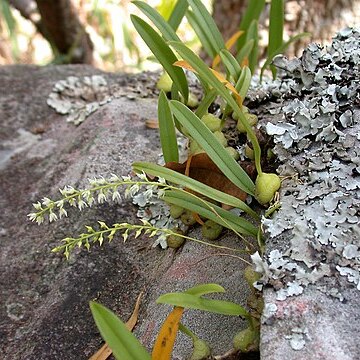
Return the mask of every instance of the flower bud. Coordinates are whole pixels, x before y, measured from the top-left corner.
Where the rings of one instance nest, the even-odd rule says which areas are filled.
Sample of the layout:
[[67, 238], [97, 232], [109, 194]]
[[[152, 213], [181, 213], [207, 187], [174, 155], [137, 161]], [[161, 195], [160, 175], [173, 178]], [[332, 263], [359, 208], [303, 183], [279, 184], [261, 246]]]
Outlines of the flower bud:
[[160, 77], [156, 85], [156, 86], [159, 90], [163, 90], [165, 92], [171, 92], [171, 90], [173, 82], [168, 73], [164, 72]]

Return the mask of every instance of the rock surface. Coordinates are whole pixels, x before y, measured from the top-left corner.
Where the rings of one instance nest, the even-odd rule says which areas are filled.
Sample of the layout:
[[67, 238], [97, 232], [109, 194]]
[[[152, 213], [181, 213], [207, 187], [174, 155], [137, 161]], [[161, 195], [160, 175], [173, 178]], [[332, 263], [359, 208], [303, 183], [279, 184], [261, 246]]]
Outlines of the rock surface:
[[[0, 342], [2, 357], [6, 359], [86, 359], [103, 344], [90, 313], [88, 302], [94, 299], [113, 310], [125, 321], [130, 316], [138, 294], [145, 289], [137, 331], [144, 344], [151, 347], [156, 331], [171, 308], [155, 304], [156, 297], [168, 291], [183, 290], [201, 282], [217, 282], [228, 290], [224, 298], [244, 305], [248, 290], [241, 277], [244, 264], [238, 259], [215, 255], [221, 251], [189, 242], [180, 251], [152, 249], [153, 239], [130, 239], [124, 244], [121, 238], [100, 248], [95, 246], [88, 253], [84, 250], [75, 251], [68, 262], [59, 254], [51, 253], [51, 249], [59, 244], [60, 239], [83, 232], [84, 226], [103, 220], [110, 224], [124, 221], [135, 222], [136, 208], [127, 202], [115, 206], [101, 205], [85, 210], [79, 217], [75, 212], [69, 213], [69, 218], [44, 226], [28, 222], [26, 215], [33, 210], [31, 204], [43, 196], [56, 197], [59, 189], [66, 185], [85, 186], [88, 178], [109, 174], [127, 175], [131, 169], [131, 163], [136, 160], [156, 161], [159, 151], [158, 131], [145, 128], [145, 120], [156, 117], [156, 99], [152, 91], [156, 75], [125, 76], [120, 74], [106, 74], [87, 66], [44, 67], [17, 66], [0, 68], [0, 88], [5, 89], [0, 98], [1, 137], [0, 162], [1, 205], [0, 224], [1, 253], [0, 270]], [[90, 91], [77, 97], [71, 92], [61, 105], [71, 102], [78, 107], [80, 116], [85, 111], [84, 104], [109, 99], [77, 127], [47, 105], [46, 101], [56, 83], [70, 76], [86, 77], [101, 75], [108, 81], [100, 100], [92, 97]], [[216, 355], [231, 349], [232, 336], [245, 325], [241, 319], [190, 311], [185, 315], [185, 324], [211, 344]], [[183, 359], [191, 353], [191, 344], [182, 338], [175, 353], [175, 358]], [[222, 243], [238, 247], [238, 240], [227, 238]]]
[[[93, 247], [90, 252], [76, 250], [69, 262], [49, 251], [64, 237], [81, 232], [84, 225], [100, 220], [108, 222], [135, 221], [135, 209], [128, 201], [115, 206], [101, 205], [86, 210], [81, 217], [74, 216], [47, 226], [38, 226], [27, 221], [26, 214], [32, 211], [30, 204], [43, 196], [55, 196], [59, 188], [68, 185], [83, 187], [88, 177], [128, 174], [134, 160], [156, 160], [159, 152], [158, 132], [145, 128], [145, 120], [156, 117], [156, 100], [153, 88], [154, 74], [131, 76], [103, 73], [87, 66], [44, 67], [0, 67], [0, 89], [8, 89], [0, 98], [1, 139], [0, 160], [1, 212], [0, 325], [1, 350], [6, 359], [70, 359], [87, 358], [101, 346], [101, 340], [88, 309], [88, 301], [95, 299], [112, 309], [124, 320], [129, 317], [138, 294], [145, 288], [139, 323], [135, 331], [142, 342], [150, 348], [163, 319], [167, 316], [170, 307], [155, 304], [156, 297], [166, 292], [180, 291], [199, 283], [217, 282], [229, 291], [222, 297], [245, 305], [249, 290], [242, 279], [244, 263], [236, 258], [222, 256], [219, 250], [188, 241], [179, 251], [150, 248], [154, 240], [145, 238], [130, 239], [125, 244], [119, 239], [101, 247]], [[326, 53], [312, 43], [301, 60], [277, 59], [277, 65], [288, 72], [281, 81], [269, 83], [250, 94], [249, 108], [257, 108], [260, 124], [275, 140], [280, 174], [288, 176], [281, 188], [282, 207], [272, 218], [262, 220], [268, 239], [265, 257], [253, 256], [253, 263], [264, 275], [257, 285], [263, 287], [265, 304], [261, 334], [261, 358], [267, 360], [358, 359], [359, 286], [359, 151], [360, 147], [359, 72], [360, 32], [345, 29]], [[188, 311], [183, 320], [196, 334], [211, 344], [216, 355], [231, 349], [231, 338], [246, 324], [240, 319]], [[188, 359], [191, 345], [181, 334], [174, 353], [174, 359]], [[220, 244], [232, 247], [239, 246], [239, 240], [230, 235], [222, 238]], [[64, 114], [59, 115], [51, 107]]]

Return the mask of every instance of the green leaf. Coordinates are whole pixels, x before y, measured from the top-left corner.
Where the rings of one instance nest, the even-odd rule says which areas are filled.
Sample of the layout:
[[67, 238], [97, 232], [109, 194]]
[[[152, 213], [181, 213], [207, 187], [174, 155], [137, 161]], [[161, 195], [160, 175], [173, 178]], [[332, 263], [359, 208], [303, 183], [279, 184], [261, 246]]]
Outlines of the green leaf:
[[177, 28], [178, 28], [188, 8], [188, 4], [187, 0], [178, 0], [168, 20], [169, 25], [172, 27], [175, 32]]
[[204, 97], [198, 107], [195, 112], [196, 116], [197, 116], [200, 118], [207, 113], [208, 113], [208, 109], [209, 107], [217, 97], [217, 93], [215, 89], [211, 89]]
[[[241, 70], [241, 72], [236, 84], [235, 87], [242, 99], [244, 99], [245, 98], [251, 83], [251, 72], [249, 68], [250, 67], [244, 66]], [[223, 117], [226, 117], [231, 111], [231, 107], [228, 103], [223, 112]]]
[[[284, 0], [271, 0], [271, 4], [269, 18], [269, 33], [268, 48], [267, 52], [268, 58], [272, 54], [279, 48], [282, 46], [283, 42], [284, 15]], [[276, 69], [273, 65], [271, 68], [274, 79], [276, 76]]]
[[[256, 135], [246, 119], [239, 106], [227, 89], [223, 83], [218, 80], [208, 67], [201, 59], [182, 43], [176, 42], [170, 42], [171, 46], [190, 64], [207, 83], [217, 90], [218, 94], [227, 102], [236, 113], [245, 129], [250, 140], [253, 146], [255, 157], [255, 164], [258, 174], [262, 173], [260, 161], [261, 161], [261, 150]], [[249, 194], [253, 194], [253, 185], [249, 187]]]
[[236, 56], [236, 60], [240, 63], [238, 64], [242, 64], [245, 59], [248, 58], [253, 48], [254, 44], [254, 40], [252, 39], [250, 40], [248, 40], [245, 44], [240, 50]]
[[228, 179], [245, 192], [252, 195], [254, 190], [254, 184], [248, 175], [230, 155], [201, 120], [190, 110], [180, 102], [172, 100], [170, 103], [171, 110], [176, 118], [186, 129], [192, 138], [196, 140], [199, 144]]
[[[188, 0], [188, 2], [191, 7], [193, 11], [188, 19], [191, 25], [194, 29], [200, 40], [205, 49], [213, 59], [221, 50], [225, 48], [225, 44], [221, 34], [217, 27], [215, 22], [210, 14], [206, 8], [200, 0]], [[205, 43], [208, 45], [205, 47]]]
[[169, 40], [177, 41], [181, 41], [174, 30], [170, 25], [154, 8], [142, 1], [133, 1], [132, 3], [138, 7], [154, 24], [159, 30], [163, 36], [166, 41], [171, 41]]
[[248, 313], [243, 307], [239, 305], [229, 301], [208, 299], [204, 298], [198, 296], [185, 293], [168, 293], [159, 297], [156, 301], [157, 303], [168, 304], [185, 308], [201, 310], [214, 313], [235, 316], [249, 317]]
[[131, 15], [131, 19], [135, 28], [139, 34], [153, 53], [169, 75], [175, 84], [176, 84], [184, 98], [187, 102], [189, 91], [187, 81], [183, 70], [178, 67], [173, 66], [174, 62], [176, 62], [177, 58], [173, 52], [166, 43], [157, 32], [152, 29], [153, 28], [140, 18], [134, 15]]
[[135, 172], [144, 172], [147, 174], [163, 178], [169, 182], [183, 186], [196, 192], [206, 196], [214, 200], [240, 209], [244, 211], [256, 219], [259, 218], [258, 214], [253, 210], [245, 203], [239, 199], [233, 196], [213, 188], [198, 181], [175, 171], [155, 164], [144, 162], [136, 162], [132, 165]]
[[165, 162], [178, 162], [179, 160], [178, 148], [176, 134], [175, 130], [174, 121], [169, 105], [168, 100], [164, 92], [161, 90], [158, 100], [158, 116], [160, 137], [161, 145], [164, 158]]
[[192, 195], [185, 192], [181, 192], [174, 190], [167, 190], [164, 196], [164, 201], [174, 204], [189, 210], [202, 216], [217, 223], [238, 233], [246, 235], [257, 236], [258, 228], [256, 227], [248, 221], [224, 209], [205, 200], [200, 199]]
[[251, 23], [247, 32], [247, 40], [253, 39], [254, 43], [252, 50], [248, 57], [249, 63], [249, 67], [251, 71], [252, 74], [254, 74], [258, 65], [258, 50], [259, 52], [258, 45], [258, 21], [254, 19]]
[[251, 83], [251, 72], [249, 68], [250, 67], [244, 66], [243, 68], [240, 76], [238, 82], [235, 87], [237, 89], [239, 93], [242, 98], [245, 98]]
[[105, 307], [95, 302], [90, 302], [90, 308], [96, 324], [104, 340], [108, 343], [110, 348], [111, 348], [116, 359], [127, 360], [151, 360], [151, 356], [131, 332], [127, 329], [125, 325], [115, 314]]
[[271, 63], [276, 55], [283, 53], [289, 46], [289, 45], [298, 40], [302, 38], [307, 36], [311, 36], [311, 33], [305, 32], [304, 32], [291, 37], [291, 38], [277, 49], [267, 58], [265, 63], [264, 64], [261, 69], [260, 76], [260, 81], [262, 81], [263, 74], [265, 70]]
[[197, 296], [200, 296], [212, 293], [221, 293], [225, 292], [225, 289], [221, 286], [217, 284], [211, 283], [206, 283], [208, 284], [203, 284], [197, 285], [191, 288], [190, 288], [183, 293], [185, 293]]
[[197, 21], [194, 14], [192, 10], [187, 10], [186, 15], [186, 17], [191, 27], [192, 27], [200, 41], [201, 44], [206, 53], [213, 59], [216, 55], [217, 53], [215, 48], [214, 47], [212, 42], [207, 35], [200, 26]]
[[239, 63], [233, 55], [228, 50], [224, 49], [220, 51], [220, 56], [223, 63], [227, 72], [235, 81], [236, 82], [237, 81], [239, 77], [241, 72], [241, 68]]
[[[250, 25], [253, 20], [258, 20], [263, 9], [266, 1], [264, 0], [249, 0], [248, 3], [245, 13], [241, 21], [239, 28], [241, 30], [246, 31], [249, 29]], [[238, 51], [242, 48], [245, 43], [246, 39], [247, 38], [243, 37], [239, 39], [238, 44]]]

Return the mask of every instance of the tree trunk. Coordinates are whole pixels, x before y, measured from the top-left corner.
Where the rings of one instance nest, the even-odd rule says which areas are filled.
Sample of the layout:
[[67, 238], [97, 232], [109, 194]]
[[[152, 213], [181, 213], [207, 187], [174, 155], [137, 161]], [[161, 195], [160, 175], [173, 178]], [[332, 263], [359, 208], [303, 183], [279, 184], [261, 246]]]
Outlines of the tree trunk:
[[88, 34], [86, 32], [84, 27], [80, 22], [75, 9], [70, 0], [59, 0], [55, 1], [49, 0], [36, 0], [39, 12], [41, 16], [41, 21], [44, 31], [44, 35], [50, 43], [58, 52], [60, 56], [64, 55], [67, 63], [80, 63], [93, 64], [93, 45]]
[[[359, 2], [356, 0], [303, 0], [297, 1], [289, 0], [285, 2], [286, 19], [285, 17], [285, 29], [288, 36], [303, 32], [309, 32], [312, 34], [310, 40], [322, 43], [330, 40], [330, 36], [336, 33], [336, 31], [344, 27], [354, 25], [359, 21]], [[247, 5], [248, 1], [244, 0], [215, 0], [213, 6], [213, 17], [225, 40], [235, 33], [238, 27]], [[267, 15], [260, 20], [260, 26], [266, 29], [265, 19]], [[297, 53], [305, 44], [299, 42], [296, 49]], [[265, 13], [270, 9], [268, 4]], [[303, 41], [309, 42], [309, 37]]]

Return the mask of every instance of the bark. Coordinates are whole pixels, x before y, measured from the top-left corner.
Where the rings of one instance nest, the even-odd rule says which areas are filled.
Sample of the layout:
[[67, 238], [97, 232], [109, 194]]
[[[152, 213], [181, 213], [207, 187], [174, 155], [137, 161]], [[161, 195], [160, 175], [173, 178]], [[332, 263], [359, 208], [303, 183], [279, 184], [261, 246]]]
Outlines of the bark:
[[[302, 32], [308, 32], [312, 33], [310, 40], [322, 43], [330, 40], [330, 36], [343, 27], [354, 24], [359, 20], [358, 7], [358, 0], [308, 0], [294, 1], [290, 0], [286, 2], [286, 10], [285, 29], [288, 35], [292, 35]], [[248, 2], [245, 0], [215, 0], [213, 6], [213, 16], [216, 23], [224, 37], [226, 41], [237, 29]], [[260, 21], [260, 26], [266, 29], [265, 19], [268, 17], [264, 16]], [[304, 44], [299, 42], [295, 50], [295, 52], [303, 48]], [[267, 5], [267, 10], [263, 13], [268, 13], [269, 5]], [[303, 41], [309, 42], [309, 37]]]
[[92, 64], [93, 60], [92, 49], [93, 51], [93, 46], [89, 36], [80, 22], [75, 9], [70, 0], [60, 0], [56, 1], [46, 0], [36, 0], [42, 23], [46, 29], [46, 37], [50, 42], [59, 51], [60, 55], [69, 56], [69, 63], [81, 63]]

